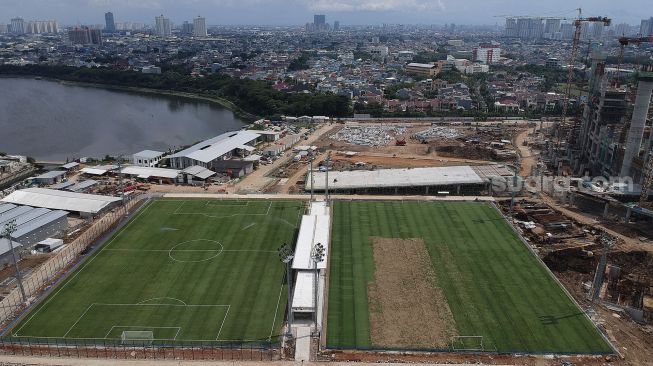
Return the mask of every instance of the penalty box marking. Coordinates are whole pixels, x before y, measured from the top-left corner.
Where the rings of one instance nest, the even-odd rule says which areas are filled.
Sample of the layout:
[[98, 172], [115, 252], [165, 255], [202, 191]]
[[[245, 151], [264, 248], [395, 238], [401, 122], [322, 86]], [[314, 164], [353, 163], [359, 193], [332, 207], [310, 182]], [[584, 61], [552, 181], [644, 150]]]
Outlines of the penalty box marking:
[[181, 327], [176, 327], [172, 326], [168, 327], [158, 326], [143, 326], [121, 325], [115, 325], [110, 328], [110, 329], [105, 336], [104, 339], [107, 339], [109, 335], [116, 328], [138, 328], [146, 330], [153, 329], [177, 329], [177, 333], [176, 331], [174, 338], [153, 338], [153, 340], [176, 340], [177, 337], [181, 329]]
[[[218, 340], [223, 327], [227, 319], [230, 308], [230, 304], [198, 304], [194, 305], [182, 304], [158, 304], [138, 303], [134, 304], [118, 303], [91, 303], [85, 310], [75, 322], [67, 331], [62, 338], [67, 338], [67, 336], [70, 332], [88, 312], [93, 306], [138, 306], [142, 307], [147, 306], [162, 306], [185, 307], [226, 307], [227, 309], [224, 316], [222, 321], [217, 335], [215, 340]], [[182, 328], [180, 327], [169, 327], [172, 328]], [[165, 327], [158, 327], [161, 328], [167, 328]], [[154, 326], [149, 328], [155, 328]]]
[[[187, 201], [183, 201], [171, 215], [199, 215], [211, 218], [225, 218], [241, 216], [268, 216], [273, 202], [271, 199], [265, 213], [242, 214], [220, 215], [212, 215], [207, 213], [193, 212], [178, 212], [184, 205]], [[217, 205], [215, 206], [229, 207], [227, 206], [244, 207], [249, 206], [249, 200], [246, 205]], [[204, 207], [208, 206], [209, 201], [208, 200]]]

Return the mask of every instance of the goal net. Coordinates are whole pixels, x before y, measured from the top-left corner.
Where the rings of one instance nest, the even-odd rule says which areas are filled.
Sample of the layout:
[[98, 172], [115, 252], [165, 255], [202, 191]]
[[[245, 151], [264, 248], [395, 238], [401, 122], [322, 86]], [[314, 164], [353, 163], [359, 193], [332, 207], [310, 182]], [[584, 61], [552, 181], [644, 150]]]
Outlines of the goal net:
[[151, 345], [154, 339], [153, 335], [153, 331], [123, 331], [121, 337], [121, 343], [128, 345]]
[[470, 351], [472, 352], [477, 351], [484, 351], [483, 336], [452, 336], [451, 339], [451, 347], [453, 351]]

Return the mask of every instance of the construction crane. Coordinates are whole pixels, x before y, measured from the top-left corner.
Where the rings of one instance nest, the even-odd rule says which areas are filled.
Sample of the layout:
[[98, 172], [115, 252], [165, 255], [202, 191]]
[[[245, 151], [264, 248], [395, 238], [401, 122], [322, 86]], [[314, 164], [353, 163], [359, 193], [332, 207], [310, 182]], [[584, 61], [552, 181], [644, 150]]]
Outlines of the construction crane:
[[618, 57], [617, 77], [616, 86], [619, 86], [620, 77], [619, 76], [621, 72], [621, 68], [623, 61], [624, 52], [625, 46], [630, 45], [640, 45], [643, 43], [653, 43], [653, 36], [649, 36], [647, 37], [620, 37], [618, 40], [620, 45], [620, 49]]
[[567, 66], [568, 70], [567, 81], [563, 101], [563, 109], [561, 119], [561, 124], [558, 126], [556, 150], [554, 153], [556, 157], [555, 161], [557, 165], [557, 150], [559, 147], [561, 140], [561, 126], [566, 126], [566, 119], [568, 110], [568, 106], [571, 92], [571, 86], [573, 78], [574, 68], [573, 66], [577, 57], [582, 27], [582, 23], [602, 23], [608, 27], [611, 23], [611, 19], [606, 17], [590, 17], [582, 18], [582, 10], [578, 7], [578, 16], [573, 22], [575, 29], [573, 37], [572, 48], [569, 61]]

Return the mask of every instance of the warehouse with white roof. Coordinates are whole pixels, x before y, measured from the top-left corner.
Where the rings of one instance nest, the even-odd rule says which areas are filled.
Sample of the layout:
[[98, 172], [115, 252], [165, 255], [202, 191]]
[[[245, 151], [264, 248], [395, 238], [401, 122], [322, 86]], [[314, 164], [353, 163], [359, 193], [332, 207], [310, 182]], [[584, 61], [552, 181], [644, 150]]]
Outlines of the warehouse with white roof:
[[117, 197], [78, 193], [64, 191], [51, 189], [37, 188], [29, 188], [15, 191], [1, 200], [0, 203], [7, 203], [51, 209], [52, 210], [63, 210], [76, 213], [83, 217], [87, 217], [103, 213], [111, 209], [120, 205], [121, 198]]
[[[9, 203], [0, 203], [0, 228], [4, 228], [6, 224], [13, 222], [16, 226], [11, 236], [14, 248], [18, 250], [28, 249], [39, 242], [51, 237], [64, 235], [68, 227], [68, 222], [67, 220], [68, 212], [60, 210], [54, 210], [17, 205]], [[8, 240], [4, 237], [0, 239], [0, 265], [7, 263], [11, 259], [10, 244]]]
[[[477, 195], [490, 192], [492, 176], [504, 176], [513, 174], [507, 169], [499, 166], [453, 166], [447, 167], [410, 168], [342, 171], [328, 171], [328, 186], [329, 192], [351, 194], [416, 194]], [[327, 172], [316, 171], [307, 173], [305, 184], [305, 190], [310, 191], [312, 186], [315, 191], [324, 191], [327, 184]]]
[[238, 156], [245, 157], [255, 150], [255, 146], [259, 141], [261, 135], [250, 131], [232, 131], [220, 135], [208, 140], [201, 142], [181, 151], [169, 156], [170, 164], [172, 168], [182, 170], [195, 165], [214, 170], [214, 164], [216, 167], [218, 162], [229, 159], [234, 156]]

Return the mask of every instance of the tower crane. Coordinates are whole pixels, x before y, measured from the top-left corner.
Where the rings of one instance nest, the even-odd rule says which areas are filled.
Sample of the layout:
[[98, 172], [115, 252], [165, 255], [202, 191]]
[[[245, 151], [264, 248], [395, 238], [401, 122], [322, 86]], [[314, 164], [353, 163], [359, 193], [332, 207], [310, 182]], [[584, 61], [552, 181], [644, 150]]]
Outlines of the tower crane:
[[558, 134], [555, 155], [556, 153], [556, 159], [553, 160], [557, 163], [557, 148], [558, 150], [561, 140], [561, 126], [566, 126], [566, 121], [570, 96], [574, 70], [573, 66], [575, 62], [578, 52], [581, 33], [583, 23], [602, 23], [606, 26], [611, 25], [611, 19], [607, 17], [582, 17], [582, 10], [578, 7], [578, 16], [573, 22], [575, 29], [573, 37], [572, 48], [569, 61], [567, 66], [568, 70], [567, 81], [563, 101], [563, 109], [561, 119], [561, 123], [558, 127], [557, 135]]
[[[640, 45], [643, 43], [653, 43], [653, 36], [646, 37], [621, 37], [618, 39], [620, 46], [618, 58], [618, 64], [617, 71], [618, 75], [621, 71], [621, 65], [622, 67], [625, 46], [633, 44], [636, 45]], [[619, 76], [618, 76], [616, 86], [619, 86]]]

